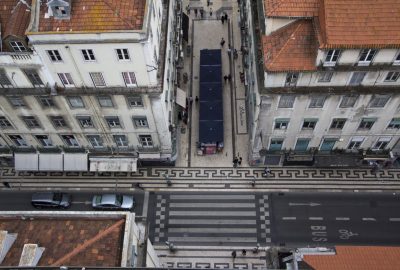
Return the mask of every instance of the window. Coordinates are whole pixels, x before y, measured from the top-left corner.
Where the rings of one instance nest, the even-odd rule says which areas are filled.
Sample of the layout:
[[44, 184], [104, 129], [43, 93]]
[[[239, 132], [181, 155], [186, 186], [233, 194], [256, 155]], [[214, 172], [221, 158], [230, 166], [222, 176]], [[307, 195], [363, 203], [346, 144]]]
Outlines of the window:
[[388, 126], [388, 129], [400, 129], [400, 118], [393, 118], [390, 122]]
[[91, 49], [83, 49], [85, 50], [81, 50], [83, 57], [85, 61], [94, 61], [96, 60], [94, 54], [93, 50]]
[[109, 117], [105, 117], [105, 119], [107, 123], [110, 128], [120, 128], [122, 127], [119, 119], [117, 116], [107, 116]]
[[113, 135], [114, 140], [117, 146], [120, 147], [127, 147], [128, 145], [128, 140], [126, 135]]
[[280, 108], [293, 108], [294, 103], [295, 99], [295, 96], [293, 95], [281, 95], [278, 106]]
[[320, 72], [319, 75], [318, 82], [330, 82], [333, 75], [333, 72], [332, 71], [329, 71], [325, 72]]
[[390, 97], [389, 95], [374, 95], [371, 99], [369, 106], [369, 107], [380, 108], [384, 107], [388, 101], [389, 101]]
[[359, 149], [364, 139], [363, 137], [356, 137], [352, 138], [347, 148], [347, 149], [354, 150]]
[[310, 140], [311, 139], [305, 138], [298, 138], [295, 147], [295, 149], [293, 150], [298, 151], [307, 151]]
[[22, 136], [18, 135], [9, 135], [9, 137], [13, 142], [16, 146], [28, 146], [24, 139], [23, 140]]
[[339, 57], [341, 51], [339, 50], [328, 50], [328, 51], [325, 58], [324, 66], [334, 66], [336, 63]]
[[366, 74], [366, 72], [353, 72], [352, 76], [349, 83], [350, 86], [357, 86], [361, 84]]
[[130, 58], [129, 54], [128, 49], [116, 49], [116, 53], [117, 53], [118, 60], [130, 60]]
[[49, 147], [53, 146], [53, 145], [50, 138], [48, 137], [50, 136], [44, 135], [35, 135], [35, 137], [43, 147]]
[[312, 96], [311, 99], [310, 103], [309, 108], [322, 108], [324, 105], [324, 101], [325, 103], [326, 96], [322, 95], [320, 96]]
[[127, 102], [129, 107], [143, 107], [143, 102], [141, 96], [127, 96], [126, 99], [127, 97]]
[[63, 116], [49, 116], [50, 119], [52, 123], [55, 128], [67, 128], [68, 126], [68, 125], [65, 120]]
[[302, 129], [314, 129], [318, 120], [316, 119], [304, 119], [302, 127]]
[[113, 107], [113, 103], [111, 97], [109, 96], [99, 96], [98, 99], [99, 105], [102, 107]]
[[378, 140], [372, 148], [372, 150], [384, 150], [391, 140], [391, 138], [389, 137], [382, 137], [378, 139]]
[[358, 128], [361, 129], [371, 129], [374, 124], [376, 120], [376, 118], [363, 118], [360, 123]]
[[397, 53], [399, 54], [397, 54], [395, 59], [393, 65], [400, 65], [400, 52]]
[[344, 97], [343, 95], [341, 102], [339, 106], [341, 108], [350, 108], [354, 106], [358, 98], [358, 95], [345, 95]]
[[37, 117], [31, 116], [22, 116], [22, 119], [25, 123], [28, 128], [40, 128], [40, 125], [37, 119], [35, 118]]
[[320, 151], [331, 151], [334, 147], [335, 144], [337, 140], [336, 138], [324, 138], [320, 147]]
[[274, 138], [272, 138], [270, 143], [269, 150], [272, 151], [278, 151], [282, 149], [283, 141], [285, 140], [278, 138], [280, 139]]
[[285, 82], [285, 86], [296, 86], [297, 81], [299, 76], [299, 73], [287, 73], [286, 79]]
[[152, 147], [153, 145], [153, 143], [151, 135], [139, 135], [139, 140], [142, 146], [145, 147]]
[[56, 62], [61, 62], [62, 60], [60, 52], [57, 50], [47, 50], [47, 54], [49, 55], [51, 61]]
[[26, 49], [23, 43], [19, 41], [12, 41], [11, 40], [10, 45], [14, 51], [15, 52], [25, 52], [26, 50]]
[[91, 144], [92, 146], [96, 148], [97, 147], [103, 147], [103, 143], [101, 138], [100, 135], [88, 135], [86, 136], [88, 140]]
[[59, 75], [60, 80], [64, 86], [65, 87], [73, 87], [74, 85], [74, 81], [73, 83], [72, 77], [70, 73], [58, 73], [58, 77]]
[[6, 129], [13, 128], [12, 124], [11, 124], [5, 116], [0, 116], [0, 128], [2, 129]]
[[19, 96], [12, 96], [8, 97], [8, 99], [12, 106], [17, 107], [25, 107], [26, 105], [24, 100], [23, 97]]
[[127, 87], [136, 87], [137, 85], [136, 79], [135, 77], [135, 73], [133, 72], [122, 72], [122, 75], [125, 83]]
[[136, 128], [146, 128], [148, 127], [148, 123], [146, 117], [133, 117], [133, 121]]
[[48, 96], [41, 96], [36, 98], [38, 99], [38, 100], [42, 107], [46, 108], [55, 107], [56, 107], [56, 106], [52, 97]]
[[61, 137], [65, 144], [70, 147], [79, 147], [79, 144], [74, 135], [61, 135]]
[[396, 82], [398, 80], [400, 73], [400, 72], [395, 72], [392, 71], [388, 72], [386, 77], [384, 81], [387, 82]]
[[84, 108], [85, 106], [83, 101], [81, 97], [77, 96], [69, 96], [71, 97], [67, 97], [69, 103], [72, 108]]
[[6, 73], [4, 69], [0, 69], [0, 86], [4, 88], [8, 88], [13, 86]]
[[346, 119], [338, 118], [334, 118], [336, 119], [333, 119], [331, 124], [330, 129], [343, 129], [344, 126], [346, 122]]
[[287, 129], [289, 123], [289, 119], [283, 118], [279, 118], [275, 120], [275, 124], [274, 127], [276, 129]]
[[101, 87], [106, 86], [106, 85], [105, 81], [101, 72], [91, 72], [89, 73], [95, 87]]
[[371, 61], [372, 61], [377, 52], [377, 50], [373, 49], [363, 49], [361, 52], [358, 65], [369, 65]]
[[82, 128], [93, 128], [94, 126], [94, 125], [90, 116], [78, 116], [76, 117], [79, 123]]
[[43, 87], [44, 85], [44, 84], [41, 79], [37, 71], [33, 69], [23, 69], [24, 72], [28, 79], [32, 84], [35, 87]]

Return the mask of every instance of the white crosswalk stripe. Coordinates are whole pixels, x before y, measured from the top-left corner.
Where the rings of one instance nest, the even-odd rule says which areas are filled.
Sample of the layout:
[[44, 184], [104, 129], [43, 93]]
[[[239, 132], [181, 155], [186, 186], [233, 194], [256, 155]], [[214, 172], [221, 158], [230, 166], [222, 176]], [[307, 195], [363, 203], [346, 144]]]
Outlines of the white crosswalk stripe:
[[162, 197], [166, 201], [165, 219], [161, 221], [157, 216], [156, 224], [160, 223], [160, 230], [156, 231], [155, 239], [161, 243], [168, 241], [177, 245], [219, 246], [223, 245], [236, 246], [242, 245], [255, 246], [259, 243], [270, 242], [269, 213], [269, 208], [268, 197], [260, 196], [256, 200], [256, 195], [224, 194], [204, 194], [182, 195], [171, 194]]

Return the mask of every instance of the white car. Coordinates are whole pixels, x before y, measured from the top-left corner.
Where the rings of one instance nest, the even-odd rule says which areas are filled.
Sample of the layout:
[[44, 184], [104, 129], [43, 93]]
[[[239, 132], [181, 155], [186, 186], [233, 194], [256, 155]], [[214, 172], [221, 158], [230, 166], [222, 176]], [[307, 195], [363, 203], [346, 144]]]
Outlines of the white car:
[[92, 200], [92, 206], [94, 209], [105, 210], [130, 210], [134, 208], [135, 204], [135, 200], [133, 196], [132, 195], [110, 194], [101, 194], [99, 195], [95, 195]]

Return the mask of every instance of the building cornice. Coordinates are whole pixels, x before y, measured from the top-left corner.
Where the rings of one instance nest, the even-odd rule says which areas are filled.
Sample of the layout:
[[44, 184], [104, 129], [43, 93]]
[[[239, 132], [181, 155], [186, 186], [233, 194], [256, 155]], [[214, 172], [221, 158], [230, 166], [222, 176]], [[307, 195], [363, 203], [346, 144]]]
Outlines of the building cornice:
[[313, 87], [305, 86], [300, 86], [298, 87], [269, 87], [261, 89], [261, 95], [276, 94], [323, 94], [332, 95], [355, 94], [400, 94], [400, 86], [317, 86]]

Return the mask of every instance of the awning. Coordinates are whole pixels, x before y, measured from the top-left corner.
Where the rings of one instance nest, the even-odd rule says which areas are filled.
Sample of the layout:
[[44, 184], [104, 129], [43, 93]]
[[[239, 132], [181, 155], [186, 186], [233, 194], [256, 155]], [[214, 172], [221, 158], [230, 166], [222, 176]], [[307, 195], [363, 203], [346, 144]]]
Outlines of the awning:
[[177, 88], [176, 103], [184, 108], [186, 108], [186, 92], [179, 88]]
[[139, 153], [139, 159], [159, 159], [161, 158], [161, 154], [159, 153]]
[[39, 156], [39, 170], [42, 171], [63, 171], [63, 157], [62, 153], [41, 153]]
[[14, 159], [15, 165], [15, 170], [18, 171], [38, 171], [39, 167], [39, 154], [35, 153], [15, 153]]
[[88, 154], [86, 153], [64, 153], [64, 171], [87, 171], [88, 169]]
[[90, 171], [107, 172], [136, 172], [137, 170], [137, 158], [97, 158], [91, 157], [93, 158], [89, 158], [90, 162]]

